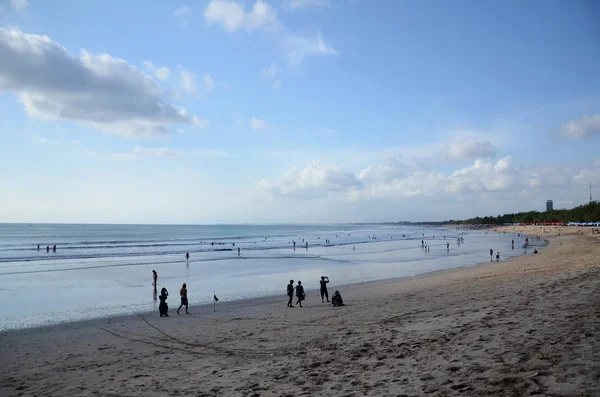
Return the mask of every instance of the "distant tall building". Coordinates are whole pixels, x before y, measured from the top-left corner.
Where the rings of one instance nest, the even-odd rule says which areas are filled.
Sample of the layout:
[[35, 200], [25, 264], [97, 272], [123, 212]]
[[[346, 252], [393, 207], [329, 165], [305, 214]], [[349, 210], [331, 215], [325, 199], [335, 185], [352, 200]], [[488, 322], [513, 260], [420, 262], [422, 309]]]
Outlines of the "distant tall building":
[[546, 205], [546, 211], [549, 211], [553, 210], [553, 201], [551, 200], [547, 200]]

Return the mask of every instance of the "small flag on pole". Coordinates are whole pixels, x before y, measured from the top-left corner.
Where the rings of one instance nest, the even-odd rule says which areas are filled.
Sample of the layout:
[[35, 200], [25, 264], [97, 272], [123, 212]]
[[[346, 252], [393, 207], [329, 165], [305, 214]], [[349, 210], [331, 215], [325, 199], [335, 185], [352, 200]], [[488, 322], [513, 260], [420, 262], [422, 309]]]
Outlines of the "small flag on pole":
[[219, 301], [219, 300], [214, 293], [214, 300], [215, 302]]
[[213, 312], [217, 311], [216, 310], [216, 303], [219, 299], [216, 297], [216, 293], [217, 292], [213, 291], [213, 295], [214, 299], [213, 304]]

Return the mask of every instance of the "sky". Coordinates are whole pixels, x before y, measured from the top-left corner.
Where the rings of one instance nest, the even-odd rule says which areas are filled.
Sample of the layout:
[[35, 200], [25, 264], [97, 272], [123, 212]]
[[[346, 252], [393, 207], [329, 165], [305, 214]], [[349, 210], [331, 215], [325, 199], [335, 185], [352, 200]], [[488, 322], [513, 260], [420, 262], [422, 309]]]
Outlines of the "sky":
[[0, 0], [0, 222], [115, 223], [296, 223], [434, 221], [543, 209], [547, 199], [553, 199], [555, 208], [568, 208], [588, 202], [590, 182], [595, 199], [600, 197], [600, 15], [600, 3], [593, 1], [534, 0], [493, 2], [485, 1], [308, 0], [84, 1]]

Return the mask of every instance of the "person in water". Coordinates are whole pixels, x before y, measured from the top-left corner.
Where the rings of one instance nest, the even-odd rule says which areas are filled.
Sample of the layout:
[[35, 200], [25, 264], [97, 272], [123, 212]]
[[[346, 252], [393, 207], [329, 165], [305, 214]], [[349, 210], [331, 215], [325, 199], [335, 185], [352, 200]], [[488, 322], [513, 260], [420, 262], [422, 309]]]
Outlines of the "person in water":
[[40, 250], [40, 246], [38, 243], [37, 248], [38, 252]]
[[163, 287], [161, 290], [161, 293], [159, 297], [160, 302], [159, 305], [159, 309], [160, 317], [167, 316], [168, 318], [168, 306], [166, 302], [167, 296], [168, 298], [168, 293], [167, 289]]
[[239, 246], [237, 249], [238, 256], [242, 255], [241, 254], [241, 250]]
[[295, 288], [296, 292], [297, 302], [295, 303], [299, 304], [300, 307], [302, 307], [302, 301], [305, 300], [305, 294], [302, 284], [301, 286], [301, 281], [298, 281], [298, 285]]
[[189, 261], [189, 256], [190, 256], [188, 251], [186, 254], [186, 261]]
[[185, 306], [186, 312], [186, 314], [189, 314], [188, 309], [188, 305], [187, 290], [186, 283], [183, 283], [182, 287], [180, 290], [181, 304], [177, 310], [177, 314], [180, 314], [180, 311], [183, 306]]
[[499, 254], [499, 250], [496, 254], [496, 261], [499, 262], [500, 255]]
[[450, 243], [446, 243], [446, 251], [450, 251]]
[[158, 276], [156, 271], [154, 270], [152, 270], [153, 276], [153, 285], [156, 286], [157, 286], [157, 280]]
[[56, 252], [56, 248], [57, 249], [55, 244], [53, 247], [53, 252]]
[[289, 307], [294, 307], [292, 303], [293, 299], [294, 291], [294, 280], [290, 280], [289, 284], [287, 286], [287, 294], [289, 299], [287, 305]]
[[492, 261], [493, 255], [493, 249], [490, 249], [490, 261]]
[[50, 248], [48, 245], [46, 248], [47, 253], [48, 251], [49, 253]]
[[328, 294], [327, 285], [329, 281], [328, 277], [324, 276], [322, 276], [320, 282], [320, 291], [322, 302], [323, 304], [324, 302], [324, 298], [326, 298], [328, 303], [330, 302]]

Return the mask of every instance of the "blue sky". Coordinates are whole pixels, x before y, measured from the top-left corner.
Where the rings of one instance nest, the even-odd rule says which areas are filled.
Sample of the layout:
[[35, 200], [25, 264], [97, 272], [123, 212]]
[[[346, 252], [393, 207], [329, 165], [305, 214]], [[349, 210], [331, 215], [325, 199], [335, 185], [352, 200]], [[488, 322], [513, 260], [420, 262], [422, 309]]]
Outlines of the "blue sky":
[[600, 7], [593, 1], [476, 2], [326, 0], [145, 2], [0, 0], [0, 178], [4, 186], [0, 201], [0, 222], [230, 223], [243, 222], [337, 222], [448, 219], [543, 208], [548, 197], [554, 199], [556, 208], [570, 207], [587, 201], [589, 181], [600, 197], [600, 25]]

